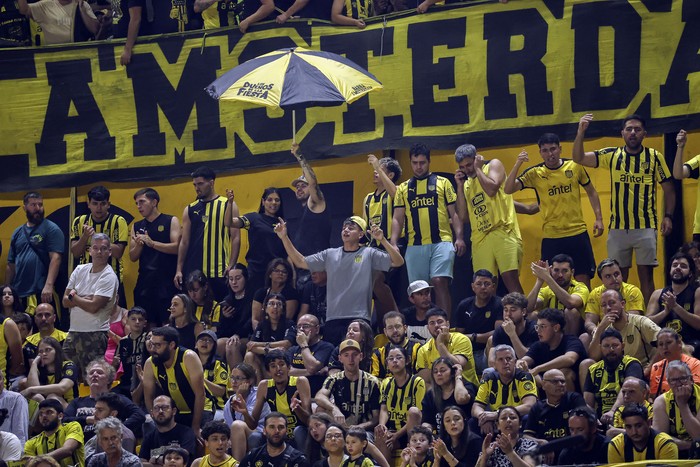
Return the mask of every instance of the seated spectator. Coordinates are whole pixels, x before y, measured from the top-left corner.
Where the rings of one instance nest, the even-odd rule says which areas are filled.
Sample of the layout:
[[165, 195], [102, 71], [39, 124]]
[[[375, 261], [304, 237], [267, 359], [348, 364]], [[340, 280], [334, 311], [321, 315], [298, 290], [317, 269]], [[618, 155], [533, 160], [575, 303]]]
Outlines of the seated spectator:
[[36, 456], [30, 459], [26, 464], [27, 467], [61, 467], [61, 464], [52, 457], [48, 455], [42, 455], [40, 456]]
[[194, 350], [197, 336], [205, 329], [205, 325], [197, 320], [194, 315], [196, 306], [189, 296], [184, 294], [177, 294], [172, 298], [170, 311], [169, 325], [178, 331], [179, 339], [179, 345], [187, 349]]
[[[224, 420], [231, 428], [232, 438], [239, 440], [247, 439], [247, 444], [242, 442], [232, 444], [232, 456], [242, 458], [247, 451], [257, 447], [264, 442], [263, 436], [264, 418], [271, 410], [267, 403], [263, 404], [262, 410], [256, 427], [252, 429], [248, 427], [248, 422], [252, 420], [252, 415], [258, 399], [258, 388], [255, 370], [249, 364], [241, 363], [232, 368], [230, 375], [232, 395], [225, 404], [224, 413]], [[266, 395], [266, 391], [259, 396], [264, 399]]]
[[36, 306], [34, 317], [34, 321], [38, 332], [28, 336], [23, 343], [26, 363], [27, 366], [31, 360], [27, 360], [27, 356], [32, 359], [36, 357], [39, 343], [40, 340], [45, 337], [52, 337], [62, 344], [65, 339], [67, 334], [54, 326], [57, 318], [55, 311], [52, 305], [47, 303], [43, 303]]
[[312, 396], [320, 390], [328, 373], [327, 365], [334, 349], [333, 345], [323, 340], [320, 330], [320, 325], [317, 317], [309, 314], [299, 316], [296, 328], [296, 344], [286, 351], [291, 361], [290, 375], [297, 376], [303, 376], [307, 378], [310, 386], [310, 392]]
[[589, 296], [589, 290], [585, 284], [574, 279], [575, 270], [573, 260], [569, 255], [563, 254], [553, 256], [551, 266], [545, 261], [538, 261], [531, 264], [531, 269], [536, 281], [528, 296], [528, 311], [534, 311], [546, 308], [554, 308], [563, 310], [565, 315], [566, 323], [564, 330], [565, 334], [579, 335], [583, 324], [584, 308]]
[[69, 422], [63, 423], [64, 413], [62, 404], [58, 400], [46, 399], [39, 404], [38, 422], [42, 429], [41, 433], [27, 441], [24, 447], [23, 458], [31, 458], [35, 456], [48, 455], [59, 462], [62, 467], [77, 466], [84, 467], [84, 443], [83, 432], [79, 424], [75, 422]]
[[700, 361], [697, 359], [683, 353], [683, 341], [678, 333], [674, 329], [664, 328], [658, 332], [656, 344], [658, 361], [651, 366], [651, 370], [649, 377], [650, 393], [654, 399], [664, 392], [666, 392], [670, 389], [666, 378], [666, 368], [669, 362], [679, 360], [686, 363], [690, 369], [695, 383], [700, 385]]
[[604, 315], [601, 304], [602, 295], [607, 289], [619, 290], [625, 300], [626, 310], [633, 314], [642, 314], [645, 308], [644, 299], [640, 289], [635, 285], [623, 282], [621, 269], [616, 259], [607, 258], [600, 262], [597, 268], [597, 274], [603, 284], [593, 289], [592, 289], [589, 295], [585, 310], [585, 321], [584, 326], [587, 334], [591, 336]]
[[501, 298], [496, 295], [496, 278], [489, 270], [482, 269], [475, 272], [471, 284], [472, 290], [475, 295], [462, 300], [459, 304], [453, 319], [456, 330], [461, 333], [468, 333], [472, 344], [472, 349], [476, 366], [477, 373], [481, 374], [488, 366], [485, 350], [488, 341], [494, 333], [495, 328], [500, 326], [503, 321], [503, 306], [501, 302]]
[[173, 400], [167, 396], [157, 396], [153, 402], [151, 416], [156, 428], [145, 433], [139, 453], [142, 464], [147, 467], [161, 463], [160, 459], [167, 455], [167, 451], [174, 446], [195, 453], [196, 441], [194, 433], [189, 426], [177, 423], [175, 419], [177, 408]]
[[372, 362], [371, 373], [381, 379], [385, 378], [388, 374], [388, 366], [386, 361], [388, 350], [391, 346], [400, 346], [406, 351], [407, 357], [405, 364], [406, 371], [412, 375], [415, 371], [415, 363], [418, 351], [422, 345], [420, 341], [408, 338], [407, 333], [408, 327], [405, 321], [405, 317], [402, 313], [395, 311], [391, 311], [383, 316], [383, 332], [387, 340], [386, 344], [374, 349], [372, 353]]
[[137, 467], [142, 465], [138, 457], [122, 447], [123, 426], [120, 420], [114, 417], [108, 417], [96, 423], [96, 435], [99, 443], [103, 451], [92, 456], [87, 464], [88, 467], [105, 467], [117, 465], [124, 467]]
[[400, 467], [433, 465], [435, 460], [431, 447], [433, 443], [433, 434], [431, 430], [423, 426], [417, 426], [410, 430], [408, 434], [409, 440], [409, 445], [401, 451], [401, 462]]
[[500, 345], [509, 345], [514, 348], [518, 359], [522, 359], [526, 354], [532, 344], [538, 341], [538, 336], [535, 326], [535, 321], [527, 320], [527, 299], [524, 295], [517, 292], [513, 292], [506, 295], [502, 298], [503, 312], [504, 319], [501, 325], [496, 327], [492, 337], [487, 345], [488, 355], [488, 363], [491, 368], [494, 364], [495, 356], [493, 352], [493, 347]]
[[58, 44], [87, 41], [97, 33], [100, 25], [96, 17], [88, 3], [82, 0], [77, 2], [73, 0], [44, 0], [34, 3], [28, 4], [27, 0], [18, 0], [19, 9], [20, 13], [37, 22], [42, 29], [46, 45]]
[[410, 374], [407, 370], [408, 353], [402, 346], [392, 344], [387, 351], [388, 354], [386, 358], [390, 374], [381, 384], [379, 424], [375, 427], [375, 443], [386, 459], [392, 459], [394, 451], [405, 448], [408, 441], [407, 433], [415, 426], [419, 425], [421, 420], [421, 412], [426, 390], [424, 380], [419, 376]]
[[[65, 422], [77, 421], [83, 429], [84, 439], [86, 442], [94, 436], [95, 420], [94, 414], [96, 401], [99, 396], [109, 392], [115, 377], [115, 369], [101, 357], [87, 364], [86, 378], [90, 391], [90, 395], [73, 399], [65, 409]], [[134, 404], [129, 398], [119, 394], [124, 409], [119, 413], [119, 417], [130, 430], [139, 436], [141, 432], [142, 425], [145, 420], [145, 416], [139, 407]]]
[[[29, 368], [36, 355], [36, 346], [27, 346], [27, 339], [30, 335], [32, 331], [32, 318], [26, 312], [19, 312], [12, 317], [12, 321], [14, 321], [19, 331], [22, 353], [25, 364], [25, 369], [28, 375]], [[10, 390], [20, 390], [26, 382], [26, 375], [24, 376], [14, 378], [10, 384]]]
[[466, 414], [470, 414], [472, 409], [472, 402], [476, 395], [477, 389], [475, 385], [463, 378], [461, 365], [448, 358], [440, 357], [434, 361], [431, 370], [431, 384], [424, 400], [422, 421], [424, 425], [430, 426], [439, 436], [442, 424], [442, 413], [447, 406], [458, 406]]
[[653, 421], [653, 406], [649, 401], [649, 386], [645, 380], [633, 377], [628, 377], [621, 386], [622, 399], [622, 403], [615, 412], [612, 427], [608, 429], [606, 433], [607, 437], [611, 439], [618, 434], [625, 432], [624, 427], [624, 423], [622, 419], [621, 414], [625, 407], [633, 403], [640, 404], [647, 408], [649, 421]]
[[558, 465], [576, 465], [599, 464], [606, 464], [608, 452], [607, 447], [608, 439], [597, 430], [597, 419], [593, 410], [588, 407], [581, 407], [573, 409], [569, 413], [568, 424], [570, 436], [576, 436], [580, 435], [584, 437], [583, 442], [573, 447], [563, 449], [559, 456]]
[[577, 387], [578, 368], [581, 362], [586, 356], [586, 352], [581, 342], [576, 336], [564, 334], [565, 319], [563, 311], [549, 308], [541, 311], [538, 315], [536, 328], [538, 333], [538, 342], [532, 344], [524, 358], [518, 362], [519, 368], [529, 371], [537, 381], [538, 386], [541, 386], [541, 375], [549, 369], [560, 369], [567, 380], [567, 391], [575, 391]]
[[17, 435], [23, 445], [28, 439], [28, 407], [27, 400], [21, 394], [5, 389], [6, 385], [4, 372], [0, 369], [0, 410], [5, 409], [9, 412], [3, 423], [0, 423], [0, 431], [11, 432]]
[[584, 395], [587, 405], [595, 410], [598, 418], [605, 424], [611, 424], [616, 408], [622, 403], [621, 390], [622, 383], [628, 377], [644, 378], [644, 371], [638, 359], [626, 354], [625, 344], [621, 335], [615, 328], [607, 328], [600, 335], [600, 347], [602, 351], [602, 360], [591, 365], [584, 376], [583, 372], [584, 364], [581, 365], [582, 371], [581, 379], [584, 383], [583, 387]]
[[444, 460], [449, 466], [464, 465], [475, 465], [478, 460], [479, 447], [482, 441], [481, 437], [468, 430], [466, 414], [458, 406], [449, 406], [442, 412], [440, 433], [439, 438], [435, 440], [434, 444], [433, 453], [436, 461]]
[[229, 445], [231, 432], [228, 425], [221, 421], [211, 421], [204, 425], [202, 432], [202, 436], [208, 454], [193, 461], [192, 467], [206, 467], [210, 466], [225, 467], [234, 467], [238, 465], [238, 461], [227, 453]]
[[700, 289], [696, 284], [697, 273], [696, 264], [692, 257], [686, 253], [678, 252], [670, 258], [671, 265], [669, 275], [671, 279], [671, 284], [664, 288], [658, 289], [652, 293], [648, 306], [646, 315], [662, 328], [671, 328], [680, 334], [684, 343], [693, 347], [692, 353], [697, 359], [700, 354]]
[[[162, 457], [163, 457], [163, 463], [164, 467], [189, 467], [189, 452], [186, 450], [176, 445], [172, 445], [167, 447], [166, 447]], [[147, 467], [147, 464], [143, 463], [144, 467]]]
[[[0, 459], [7, 461], [18, 461], [22, 458], [23, 448], [22, 444], [17, 436], [11, 432], [4, 431], [0, 431]], [[0, 425], [3, 425], [9, 414], [9, 410], [4, 408], [0, 410]]]
[[143, 367], [146, 352], [145, 341], [146, 341], [147, 313], [145, 309], [135, 306], [128, 311], [127, 318], [129, 333], [119, 341], [117, 351], [112, 362], [112, 366], [117, 370], [121, 364], [122, 372], [119, 383], [113, 390], [130, 398], [140, 385], [140, 381], [136, 374], [136, 370], [137, 366]]
[[323, 446], [327, 454], [325, 458], [321, 459], [313, 463], [314, 467], [335, 467], [340, 466], [347, 457], [345, 453], [345, 440], [347, 433], [346, 429], [342, 425], [335, 423], [330, 423], [326, 428], [324, 437], [322, 441]]
[[[305, 454], [312, 466], [323, 460], [323, 458], [328, 452], [325, 443], [325, 435], [329, 426], [336, 424], [331, 416], [324, 412], [316, 412], [309, 417], [307, 444], [305, 448]], [[344, 451], [344, 434], [342, 440], [342, 446], [341, 451]], [[336, 435], [333, 439], [339, 439]]]
[[20, 393], [25, 397], [38, 403], [48, 398], [59, 400], [65, 409], [69, 402], [78, 396], [78, 377], [77, 370], [73, 362], [64, 358], [62, 345], [55, 339], [51, 337], [45, 337], [39, 342], [38, 355], [32, 362], [26, 382], [26, 388]]
[[247, 350], [243, 361], [254, 367], [259, 375], [263, 376], [263, 367], [262, 363], [263, 357], [272, 349], [276, 349], [287, 350], [294, 343], [296, 334], [293, 321], [288, 320], [285, 315], [286, 301], [284, 296], [276, 293], [267, 295], [264, 305], [265, 313], [265, 317], [256, 328], [253, 335], [247, 345]]
[[226, 355], [227, 361], [230, 367], [241, 362], [244, 354], [243, 350], [253, 330], [251, 322], [252, 310], [252, 293], [247, 290], [247, 267], [237, 262], [234, 267], [228, 271], [228, 293], [224, 300], [220, 302], [221, 310], [220, 322], [217, 328], [217, 335], [219, 339], [217, 347], [219, 355]]
[[[95, 402], [94, 418], [96, 423], [109, 417], [113, 417], [117, 418], [119, 413], [123, 411], [124, 407], [121, 399], [117, 393], [109, 392], [98, 397]], [[128, 428], [122, 425], [122, 447], [127, 451], [131, 453], [135, 453], [136, 443], [136, 439], [134, 433]], [[85, 455], [86, 463], [93, 455], [104, 451], [97, 435], [85, 442]]]
[[367, 432], [363, 429], [358, 427], [350, 426], [345, 438], [345, 450], [347, 453], [347, 458], [341, 463], [341, 467], [348, 467], [352, 466], [361, 467], [370, 467], [374, 466], [374, 462], [369, 457], [365, 456], [365, 450], [368, 445], [368, 441]]
[[0, 316], [3, 318], [12, 318], [17, 313], [25, 312], [25, 310], [22, 306], [21, 300], [15, 288], [9, 284], [0, 285], [0, 291], [2, 291], [2, 300], [1, 304], [2, 308], [2, 312]]
[[700, 423], [696, 414], [700, 412], [700, 386], [693, 383], [692, 374], [687, 364], [677, 360], [669, 362], [666, 368], [666, 377], [670, 389], [656, 398], [653, 404], [653, 423], [652, 428], [658, 432], [666, 433], [671, 436], [678, 447], [680, 458], [687, 458], [694, 439], [700, 439]]
[[195, 307], [194, 317], [196, 321], [203, 323], [206, 329], [210, 329], [216, 333], [220, 318], [220, 305], [214, 298], [213, 290], [209, 286], [207, 277], [200, 270], [195, 270], [188, 274], [186, 281], [186, 287], [188, 295], [194, 303]]
[[425, 380], [429, 377], [429, 369], [434, 361], [440, 357], [448, 358], [460, 364], [463, 370], [463, 378], [475, 385], [479, 384], [476, 374], [476, 367], [472, 351], [472, 345], [470, 339], [462, 333], [450, 331], [450, 322], [447, 314], [443, 309], [433, 308], [426, 315], [428, 322], [428, 329], [432, 338], [419, 349], [416, 364], [416, 369], [419, 375]]
[[502, 406], [498, 411], [497, 425], [499, 434], [495, 435], [490, 433], [486, 435], [483, 441], [482, 448], [477, 464], [480, 467], [493, 466], [512, 467], [525, 465], [523, 459], [524, 454], [537, 446], [536, 442], [527, 438], [521, 437], [519, 431], [521, 427], [522, 419], [520, 414], [513, 406]]
[[343, 0], [333, 0], [331, 11], [331, 21], [335, 24], [347, 26], [354, 26], [360, 29], [364, 29], [366, 25], [364, 20], [374, 15], [372, 2], [366, 0], [354, 2]]
[[293, 321], [296, 319], [299, 303], [298, 299], [299, 297], [298, 293], [294, 287], [293, 271], [289, 263], [284, 258], [275, 258], [269, 263], [265, 277], [265, 286], [256, 290], [253, 297], [252, 312], [252, 326], [254, 331], [264, 319], [266, 309], [263, 307], [270, 295], [282, 295], [286, 298], [285, 318]]
[[299, 315], [300, 317], [306, 314], [311, 314], [317, 317], [322, 327], [325, 323], [327, 306], [326, 292], [327, 280], [327, 275], [326, 271], [312, 272], [310, 276], [311, 280], [305, 284], [300, 292], [300, 306]]
[[611, 440], [608, 449], [608, 463], [623, 463], [656, 459], [670, 460], [679, 459], [679, 450], [669, 435], [662, 432], [658, 432], [651, 428], [647, 410], [644, 406], [637, 404], [631, 404], [624, 409], [621, 416], [625, 427], [625, 433], [621, 433]]
[[308, 461], [302, 452], [294, 448], [286, 443], [287, 436], [286, 417], [279, 413], [272, 412], [265, 417], [264, 424], [264, 431], [266, 444], [248, 452], [242, 460], [240, 464], [241, 467], [254, 467], [257, 465], [268, 465], [268, 463], [277, 467], [309, 467]]
[[[360, 369], [367, 372], [371, 371], [374, 338], [374, 334], [369, 324], [365, 321], [361, 319], [356, 319], [348, 324], [345, 339], [352, 339], [359, 343], [362, 350], [363, 357], [360, 363]], [[342, 370], [343, 366], [339, 357], [339, 345], [333, 349], [329, 362], [329, 375], [332, 375]]]
[[[529, 438], [534, 439], [539, 445], [543, 445], [553, 440], [565, 437], [568, 433], [568, 421], [570, 412], [574, 409], [586, 406], [585, 401], [581, 394], [577, 392], [570, 392], [566, 390], [566, 380], [563, 373], [557, 369], [552, 369], [544, 373], [542, 380], [542, 388], [546, 398], [537, 401], [531, 409], [524, 428], [524, 435]], [[554, 458], [553, 456], [546, 461], [548, 465], [553, 465]]]
[[598, 360], [602, 357], [600, 337], [609, 326], [619, 331], [625, 344], [625, 354], [635, 358], [645, 367], [655, 359], [657, 333], [660, 329], [652, 320], [645, 316], [633, 314], [625, 311], [626, 303], [620, 291], [609, 288], [601, 296], [601, 305], [604, 313], [603, 317], [593, 333], [589, 350], [590, 359]]
[[[336, 420], [349, 426], [355, 425], [366, 430], [372, 430], [378, 424], [380, 404], [380, 393], [379, 382], [377, 378], [359, 368], [359, 364], [363, 357], [361, 347], [355, 340], [347, 339], [340, 344], [340, 359], [343, 366], [343, 370], [328, 377], [324, 383], [323, 388], [316, 394], [315, 401], [320, 408], [331, 414]], [[352, 389], [359, 385], [358, 390]]]
[[431, 290], [433, 287], [423, 280], [418, 280], [411, 283], [407, 289], [408, 299], [412, 305], [400, 311], [405, 316], [408, 327], [407, 337], [420, 341], [423, 344], [429, 340], [431, 336], [428, 330], [426, 314], [431, 309], [435, 307], [431, 299]]
[[503, 406], [512, 406], [520, 413], [521, 417], [527, 415], [532, 407], [537, 401], [538, 396], [536, 384], [531, 374], [515, 368], [517, 359], [513, 347], [502, 345], [495, 348], [495, 370], [485, 373], [480, 383], [471, 414], [476, 419], [482, 434], [494, 433], [498, 415], [498, 409]]
[[223, 411], [225, 402], [226, 388], [229, 380], [227, 366], [216, 354], [216, 349], [217, 335], [211, 330], [204, 330], [197, 338], [195, 351], [199, 358], [203, 368], [206, 397], [203, 418], [205, 423], [210, 420], [214, 419], [219, 420], [223, 419]]

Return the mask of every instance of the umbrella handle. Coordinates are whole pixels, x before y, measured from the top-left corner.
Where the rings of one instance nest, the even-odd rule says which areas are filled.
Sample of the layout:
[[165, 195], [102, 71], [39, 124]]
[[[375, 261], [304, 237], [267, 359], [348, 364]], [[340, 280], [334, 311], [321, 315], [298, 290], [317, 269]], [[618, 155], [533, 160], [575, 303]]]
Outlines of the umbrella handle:
[[292, 115], [292, 129], [293, 133], [292, 137], [293, 139], [293, 143], [296, 143], [296, 116], [295, 111], [293, 108]]

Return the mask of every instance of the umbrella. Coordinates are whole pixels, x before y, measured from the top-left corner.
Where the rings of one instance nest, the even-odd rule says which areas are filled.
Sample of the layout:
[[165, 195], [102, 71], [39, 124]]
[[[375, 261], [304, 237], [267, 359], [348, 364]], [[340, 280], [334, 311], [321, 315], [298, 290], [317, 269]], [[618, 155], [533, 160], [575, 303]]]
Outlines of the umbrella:
[[384, 87], [373, 75], [348, 59], [334, 53], [308, 50], [300, 47], [277, 50], [252, 59], [231, 69], [204, 89], [214, 98], [247, 102], [274, 108], [291, 109], [293, 121], [293, 139], [296, 139], [295, 110], [315, 106], [334, 106], [353, 102], [371, 91]]

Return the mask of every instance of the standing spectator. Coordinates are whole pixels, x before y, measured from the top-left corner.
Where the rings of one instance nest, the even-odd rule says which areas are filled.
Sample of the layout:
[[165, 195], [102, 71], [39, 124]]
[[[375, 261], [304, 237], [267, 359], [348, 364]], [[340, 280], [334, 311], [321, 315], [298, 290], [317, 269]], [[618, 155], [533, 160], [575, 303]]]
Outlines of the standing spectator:
[[370, 17], [374, 16], [374, 10], [372, 2], [369, 0], [354, 1], [352, 2], [344, 0], [333, 0], [331, 12], [331, 21], [335, 24], [346, 26], [354, 26], [360, 29], [364, 29], [366, 25], [364, 20]]
[[183, 0], [176, 3], [152, 1], [147, 0], [145, 10], [146, 14], [142, 15], [142, 21], [143, 35], [151, 35], [200, 30], [203, 26], [203, 22], [201, 14], [195, 11], [194, 6], [195, 0]]
[[530, 187], [536, 192], [538, 203], [543, 215], [543, 237], [541, 243], [541, 259], [551, 263], [555, 255], [565, 254], [571, 257], [577, 266], [576, 280], [585, 284], [590, 289], [590, 281], [594, 277], [596, 264], [590, 239], [582, 213], [580, 187], [584, 188], [589, 199], [595, 217], [593, 232], [595, 237], [601, 236], [604, 230], [599, 197], [585, 169], [571, 160], [561, 158], [561, 147], [558, 135], [551, 133], [544, 133], [537, 142], [543, 162], [527, 169], [518, 176], [518, 172], [523, 163], [529, 161], [528, 154], [523, 150], [519, 155], [505, 182], [504, 190], [508, 195]]
[[305, 284], [300, 292], [300, 300], [299, 317], [308, 314], [314, 315], [318, 319], [321, 326], [324, 326], [326, 320], [327, 306], [327, 275], [326, 271], [312, 272], [310, 281]]
[[[699, 166], [700, 168], [700, 155], [696, 155], [683, 164], [683, 154], [687, 141], [687, 132], [684, 130], [680, 130], [676, 138], [677, 148], [673, 166], [673, 176], [678, 180], [689, 178], [698, 179], [700, 176]], [[696, 202], [696, 207], [693, 226], [693, 241], [700, 241], [700, 202]], [[697, 200], [700, 200], [700, 195], [698, 195]]]
[[489, 271], [495, 276], [499, 273], [508, 291], [523, 293], [519, 278], [519, 270], [522, 257], [522, 240], [516, 214], [516, 207], [511, 195], [505, 193], [503, 186], [505, 179], [505, 170], [502, 162], [497, 159], [486, 161], [473, 145], [466, 144], [456, 148], [455, 159], [459, 167], [455, 174], [455, 180], [457, 184], [457, 210], [461, 224], [468, 221], [471, 227], [472, 262], [474, 271], [485, 269]]
[[608, 256], [619, 261], [622, 269], [623, 279], [627, 279], [634, 251], [640, 284], [645, 304], [654, 290], [653, 268], [659, 265], [656, 256], [657, 236], [656, 232], [658, 215], [656, 205], [656, 182], [660, 183], [664, 193], [664, 213], [661, 229], [662, 235], [667, 236], [672, 232], [676, 197], [671, 173], [662, 154], [654, 149], [642, 146], [646, 132], [644, 119], [636, 114], [625, 117], [622, 122], [621, 134], [626, 144], [622, 147], [612, 147], [585, 153], [583, 144], [586, 130], [593, 119], [593, 114], [586, 114], [580, 120], [573, 148], [573, 161], [588, 167], [604, 167], [610, 171], [611, 189], [611, 214], [607, 244]]
[[161, 463], [160, 459], [170, 446], [178, 446], [184, 449], [188, 452], [194, 453], [196, 448], [196, 440], [194, 434], [189, 426], [176, 423], [175, 416], [177, 413], [177, 408], [173, 400], [167, 396], [159, 396], [154, 399], [151, 415], [156, 428], [146, 434], [143, 439], [139, 453], [143, 465], [147, 467]]
[[475, 271], [471, 285], [474, 296], [466, 298], [459, 303], [456, 313], [453, 318], [457, 331], [468, 335], [471, 341], [477, 373], [481, 374], [488, 366], [485, 352], [486, 344], [493, 334], [496, 327], [500, 326], [503, 321], [503, 308], [500, 297], [496, 296], [496, 277], [485, 268]]
[[[449, 284], [453, 276], [453, 268], [455, 252], [460, 256], [466, 252], [466, 246], [463, 239], [463, 224], [459, 220], [455, 208], [457, 196], [451, 183], [445, 178], [430, 172], [430, 151], [424, 144], [415, 144], [410, 148], [409, 155], [414, 176], [399, 185], [394, 201], [394, 211], [391, 238], [391, 243], [395, 248], [405, 225], [408, 238], [408, 247], [405, 255], [409, 281], [424, 280], [430, 281], [435, 288], [437, 306], [451, 314], [451, 301]], [[452, 230], [450, 226], [450, 220], [455, 232], [455, 241], [453, 246]], [[344, 0], [335, 0], [334, 7], [342, 4]]]
[[50, 220], [44, 218], [43, 196], [37, 192], [29, 192], [23, 196], [23, 208], [27, 218], [27, 223], [15, 229], [12, 235], [7, 259], [6, 280], [17, 292], [22, 302], [22, 308], [32, 315], [38, 303], [58, 303], [55, 294], [55, 283], [64, 250], [64, 235], [58, 226]]
[[324, 331], [325, 338], [332, 343], [338, 343], [348, 323], [357, 318], [370, 321], [373, 281], [373, 271], [378, 270], [388, 271], [390, 267], [398, 267], [403, 265], [403, 259], [397, 249], [386, 240], [381, 229], [376, 224], [371, 227], [371, 235], [375, 241], [384, 245], [386, 252], [373, 248], [360, 245], [360, 240], [366, 235], [367, 223], [360, 216], [353, 216], [343, 221], [342, 237], [343, 247], [328, 249], [312, 255], [304, 257], [294, 246], [287, 235], [285, 222], [281, 219], [275, 229], [282, 240], [289, 256], [296, 267], [316, 271], [326, 270], [328, 277], [328, 313]]
[[4, 371], [0, 370], [0, 410], [4, 409], [8, 410], [8, 415], [0, 426], [0, 431], [11, 432], [15, 434], [19, 438], [22, 445], [28, 440], [28, 407], [27, 400], [21, 394], [5, 389], [6, 385], [6, 381]]
[[39, 404], [38, 422], [42, 429], [41, 433], [27, 441], [24, 447], [24, 459], [42, 455], [49, 455], [60, 463], [62, 467], [78, 466], [85, 467], [84, 452], [84, 438], [80, 425], [76, 422], [69, 422], [63, 423], [64, 413], [63, 407], [58, 400], [46, 399]]
[[226, 294], [226, 271], [236, 263], [240, 246], [239, 231], [225, 227], [225, 211], [227, 199], [216, 194], [214, 186], [216, 175], [209, 167], [200, 167], [191, 174], [197, 198], [183, 210], [181, 239], [178, 251], [177, 267], [174, 279], [175, 286], [181, 290], [185, 284], [183, 282], [189, 273], [195, 270], [201, 270], [209, 279], [216, 300], [222, 300]]
[[[170, 277], [174, 276], [176, 270], [178, 249], [180, 236], [180, 225], [177, 217], [159, 212], [160, 197], [157, 191], [151, 188], [142, 188], [133, 195], [137, 208], [143, 219], [134, 223], [131, 228], [129, 255], [131, 261], [139, 261], [138, 277], [134, 291], [134, 304], [146, 310], [150, 325], [156, 327], [167, 322], [170, 299], [176, 293]], [[126, 0], [134, 5], [129, 10], [138, 10], [140, 14], [142, 0]], [[121, 60], [126, 53], [126, 46]]]
[[[402, 172], [400, 165], [394, 158], [386, 157], [379, 160], [373, 155], [368, 155], [368, 163], [373, 167], [375, 191], [365, 195], [363, 217], [369, 225], [378, 225], [389, 239], [391, 236], [391, 231], [393, 220], [393, 202], [397, 189], [395, 184], [400, 179]], [[388, 273], [376, 271], [374, 281], [374, 294], [376, 299], [377, 321], [382, 321], [385, 313], [398, 310], [391, 288], [388, 283], [395, 274], [392, 270]], [[382, 249], [381, 245], [370, 241], [370, 245]]]
[[82, 379], [89, 361], [104, 356], [107, 346], [110, 313], [116, 303], [119, 285], [117, 276], [108, 263], [112, 251], [109, 237], [103, 233], [93, 233], [90, 249], [92, 263], [82, 264], [76, 267], [70, 277], [63, 299], [63, 305], [70, 308], [70, 328], [63, 345], [66, 358], [73, 360]]
[[33, 45], [30, 30], [30, 23], [27, 17], [19, 11], [18, 0], [4, 0], [1, 2], [0, 15], [0, 24], [3, 24], [0, 28], [0, 45], [3, 47], [21, 47]]
[[122, 444], [123, 428], [122, 424], [116, 417], [108, 417], [96, 423], [96, 428], [98, 441], [103, 451], [92, 456], [87, 464], [88, 467], [108, 467], [117, 465], [121, 467], [137, 467], [142, 465], [138, 457], [123, 448]]
[[274, 227], [280, 217], [284, 219], [284, 211], [279, 189], [272, 187], [264, 189], [258, 211], [249, 213], [238, 217], [238, 208], [234, 200], [234, 191], [227, 188], [226, 193], [228, 200], [225, 217], [225, 223], [227, 227], [231, 227], [236, 230], [243, 229], [247, 230], [249, 246], [246, 256], [246, 260], [248, 267], [248, 285], [253, 292], [265, 286], [267, 281], [266, 270], [271, 261], [277, 258], [287, 257], [283, 244], [274, 231]]
[[129, 233], [126, 220], [121, 216], [109, 212], [110, 206], [110, 191], [103, 186], [94, 186], [87, 194], [88, 201], [87, 206], [91, 213], [76, 217], [73, 221], [71, 232], [71, 252], [81, 265], [88, 264], [94, 259], [91, 254], [90, 243], [95, 233], [105, 234], [110, 242], [109, 262], [119, 281], [119, 302], [120, 306], [126, 306], [125, 293], [123, 283], [123, 264], [122, 257], [128, 241]]
[[271, 21], [274, 17], [275, 7], [274, 0], [242, 0], [243, 10], [241, 15], [242, 19], [239, 24], [239, 29], [241, 33], [245, 34], [251, 25], [258, 22], [267, 20]]
[[112, 364], [115, 369], [122, 367], [122, 374], [119, 380], [119, 384], [113, 390], [130, 398], [140, 384], [139, 378], [136, 375], [138, 366], [143, 367], [144, 359], [146, 352], [145, 342], [147, 333], [146, 332], [147, 320], [146, 311], [140, 307], [134, 307], [128, 311], [127, 322], [130, 333], [120, 340]]
[[19, 10], [23, 15], [27, 16], [38, 23], [42, 30], [46, 45], [59, 44], [87, 41], [98, 32], [99, 23], [89, 4], [83, 0], [43, 0], [28, 5], [27, 0], [18, 0]]
[[205, 401], [205, 389], [203, 368], [199, 358], [194, 351], [179, 346], [179, 334], [172, 328], [167, 326], [153, 329], [151, 341], [153, 348], [153, 354], [144, 365], [143, 382], [145, 404], [148, 410], [152, 411], [157, 392], [169, 396], [174, 400], [178, 410], [176, 421], [191, 426], [196, 436], [199, 437]]
[[[308, 256], [330, 248], [331, 218], [327, 206], [326, 199], [319, 185], [316, 174], [307, 160], [300, 152], [299, 144], [293, 144], [291, 151], [299, 163], [303, 173], [290, 184], [295, 190], [296, 199], [302, 205], [302, 214], [297, 218], [289, 218], [289, 236], [298, 251], [304, 256]], [[297, 281], [296, 288], [300, 289], [310, 278], [310, 274], [306, 269], [301, 269], [295, 264], [297, 268]]]
[[120, 64], [123, 66], [130, 64], [133, 50], [137, 38], [140, 34], [142, 21], [143, 10], [146, 4], [144, 0], [120, 0], [119, 5], [119, 12], [114, 15], [114, 20], [118, 21], [113, 28], [113, 36], [116, 38], [126, 38], [126, 42], [120, 58]]

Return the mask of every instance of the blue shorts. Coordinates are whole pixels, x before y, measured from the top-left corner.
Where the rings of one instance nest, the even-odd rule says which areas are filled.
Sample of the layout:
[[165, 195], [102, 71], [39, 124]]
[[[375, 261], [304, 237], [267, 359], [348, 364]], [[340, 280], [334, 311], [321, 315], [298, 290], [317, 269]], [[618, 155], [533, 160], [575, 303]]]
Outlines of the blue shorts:
[[434, 277], [447, 277], [451, 279], [453, 276], [453, 268], [455, 257], [455, 252], [452, 242], [441, 242], [435, 244], [408, 246], [405, 255], [405, 261], [408, 274], [409, 283], [418, 280], [424, 280], [429, 281]]

